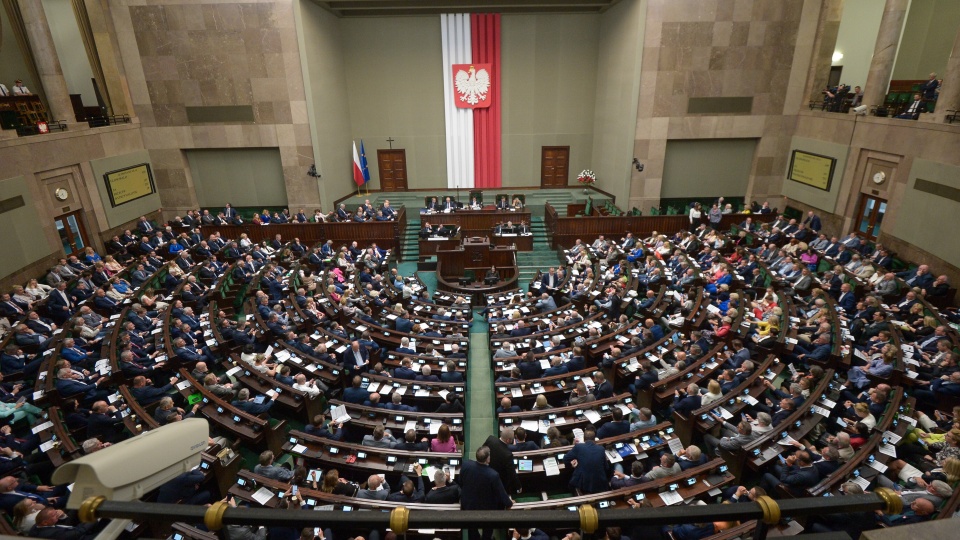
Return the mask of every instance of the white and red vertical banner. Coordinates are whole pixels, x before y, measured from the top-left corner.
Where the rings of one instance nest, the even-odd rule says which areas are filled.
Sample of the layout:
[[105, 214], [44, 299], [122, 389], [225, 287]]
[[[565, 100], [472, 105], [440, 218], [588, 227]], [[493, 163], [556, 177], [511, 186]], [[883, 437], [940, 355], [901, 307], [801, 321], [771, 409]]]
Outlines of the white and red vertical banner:
[[470, 14], [441, 14], [441, 34], [444, 81], [444, 98], [447, 173], [448, 187], [474, 188], [473, 117], [473, 110], [458, 107], [453, 77], [449, 75], [454, 64], [469, 64], [472, 60], [470, 18]]
[[444, 77], [448, 187], [500, 187], [502, 182], [501, 165], [501, 153], [500, 14], [442, 14], [441, 19]]

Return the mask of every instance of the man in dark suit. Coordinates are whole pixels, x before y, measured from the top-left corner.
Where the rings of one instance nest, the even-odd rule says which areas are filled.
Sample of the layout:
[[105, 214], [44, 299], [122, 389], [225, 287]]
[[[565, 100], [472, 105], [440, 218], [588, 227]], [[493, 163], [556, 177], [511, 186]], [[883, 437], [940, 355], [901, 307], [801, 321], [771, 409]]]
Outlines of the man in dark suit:
[[[476, 461], [466, 460], [463, 465], [456, 481], [461, 487], [461, 497], [460, 506], [461, 510], [501, 510], [511, 508], [513, 502], [496, 470], [491, 466], [492, 452], [488, 446], [481, 446], [476, 453]], [[493, 529], [470, 529], [467, 536], [471, 540], [490, 540], [493, 536]], [[507, 448], [507, 452], [510, 457], [509, 466], [513, 470], [512, 456]]]
[[456, 370], [457, 367], [455, 361], [448, 361], [445, 366], [445, 371], [440, 374], [440, 382], [456, 383], [460, 383], [464, 382], [463, 374]]
[[28, 535], [37, 538], [44, 538], [60, 540], [93, 540], [110, 520], [101, 520], [97, 523], [70, 525], [60, 523], [61, 511], [52, 507], [47, 507], [40, 510], [35, 517], [35, 524], [29, 531]]
[[359, 375], [353, 377], [351, 387], [347, 388], [343, 391], [342, 400], [348, 403], [361, 404], [369, 399], [369, 393], [366, 389], [361, 388], [362, 380]]
[[595, 382], [595, 386], [593, 393], [597, 400], [607, 399], [614, 395], [614, 390], [612, 385], [608, 380], [607, 382], [602, 371], [597, 371], [592, 375]]
[[418, 373], [411, 368], [412, 363], [409, 358], [404, 358], [402, 361], [400, 366], [394, 369], [393, 376], [394, 378], [406, 380], [414, 380]]
[[675, 398], [673, 404], [673, 410], [685, 416], [689, 417], [693, 411], [701, 407], [701, 397], [699, 393], [699, 389], [696, 384], [690, 383], [683, 394], [680, 390], [675, 390]]
[[806, 218], [803, 222], [804, 225], [811, 230], [819, 232], [822, 228], [821, 218], [818, 216], [811, 210], [808, 214]]
[[910, 504], [909, 509], [901, 514], [887, 515], [880, 516], [880, 520], [889, 526], [903, 525], [922, 522], [928, 520], [935, 510], [935, 506], [930, 500], [923, 498], [917, 498]]
[[734, 354], [726, 361], [725, 366], [733, 369], [737, 369], [742, 365], [744, 361], [751, 359], [750, 351], [743, 346], [743, 342], [738, 339], [733, 339], [731, 344]]
[[806, 489], [815, 486], [820, 480], [819, 472], [813, 464], [810, 454], [805, 450], [800, 450], [785, 459], [782, 463], [774, 463], [774, 469], [777, 474], [765, 473], [759, 485], [765, 489], [767, 493], [774, 494], [778, 484], [782, 483], [797, 497], [802, 497]]
[[904, 112], [895, 117], [899, 119], [910, 119], [915, 120], [919, 119], [920, 113], [925, 111], [924, 105], [921, 99], [921, 94], [914, 94], [913, 99], [909, 106], [905, 110]]
[[909, 287], [919, 287], [922, 289], [928, 289], [933, 284], [934, 278], [932, 274], [929, 271], [928, 265], [921, 265], [915, 270], [909, 270], [897, 273], [897, 276], [904, 280]]
[[149, 236], [156, 230], [156, 226], [147, 220], [145, 216], [141, 216], [137, 224], [137, 229], [145, 235]]
[[85, 404], [91, 404], [105, 396], [108, 392], [99, 390], [99, 384], [107, 379], [101, 378], [94, 382], [86, 383], [78, 379], [76, 374], [70, 368], [64, 367], [59, 370], [55, 384], [55, 387], [62, 398], [69, 396], [76, 396]]
[[604, 439], [625, 434], [630, 431], [630, 421], [624, 420], [623, 411], [618, 407], [613, 407], [612, 412], [612, 420], [602, 425], [597, 431], [596, 435], [598, 439]]
[[369, 353], [367, 348], [363, 346], [357, 340], [351, 341], [351, 348], [343, 353], [343, 365], [350, 375], [366, 371], [369, 364]]
[[533, 332], [533, 328], [527, 327], [524, 321], [521, 320], [517, 322], [517, 325], [514, 329], [510, 331], [510, 335], [514, 337], [520, 337], [529, 335]]
[[584, 429], [584, 441], [574, 445], [572, 449], [566, 453], [563, 460], [566, 467], [574, 469], [570, 480], [569, 487], [583, 494], [599, 493], [608, 489], [608, 479], [610, 475], [609, 465], [603, 447], [595, 444], [596, 430], [591, 426]]
[[22, 372], [25, 378], [31, 379], [35, 376], [45, 358], [41, 354], [32, 359], [26, 355], [14, 344], [9, 344], [0, 355], [0, 373], [7, 375], [14, 373]]
[[837, 299], [838, 307], [842, 309], [844, 313], [854, 313], [856, 306], [856, 300], [855, 295], [848, 283], [843, 283], [840, 289], [840, 293]]
[[395, 321], [395, 327], [398, 332], [405, 333], [411, 333], [415, 324], [410, 320], [406, 318], [409, 315], [404, 311]]
[[234, 220], [238, 217], [238, 212], [234, 209], [230, 203], [226, 203], [223, 214], [226, 219], [232, 222]]
[[434, 474], [434, 486], [425, 494], [424, 503], [429, 504], [455, 504], [460, 502], [461, 490], [459, 484], [449, 482], [449, 472], [445, 472], [439, 468]]
[[61, 324], [68, 319], [74, 307], [72, 299], [66, 290], [66, 281], [58, 283], [56, 289], [50, 292], [47, 298], [46, 306], [52, 319], [59, 324]]
[[501, 430], [499, 439], [491, 434], [484, 442], [484, 446], [488, 448], [490, 459], [488, 463], [493, 470], [497, 472], [504, 488], [508, 494], [514, 494], [521, 491], [521, 487], [518, 475], [513, 462], [513, 455], [508, 446], [514, 443], [514, 431], [512, 427], [506, 427]]

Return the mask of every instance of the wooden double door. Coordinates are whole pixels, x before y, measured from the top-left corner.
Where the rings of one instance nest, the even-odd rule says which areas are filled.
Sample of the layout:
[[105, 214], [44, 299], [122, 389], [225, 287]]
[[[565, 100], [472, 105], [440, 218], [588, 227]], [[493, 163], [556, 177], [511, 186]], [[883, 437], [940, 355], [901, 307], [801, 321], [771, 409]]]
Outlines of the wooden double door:
[[382, 191], [405, 191], [407, 188], [407, 177], [405, 149], [380, 149], [377, 151], [378, 167], [380, 178], [380, 187]]
[[552, 188], [567, 187], [569, 174], [569, 158], [570, 146], [542, 146], [541, 169], [541, 187], [546, 188]]

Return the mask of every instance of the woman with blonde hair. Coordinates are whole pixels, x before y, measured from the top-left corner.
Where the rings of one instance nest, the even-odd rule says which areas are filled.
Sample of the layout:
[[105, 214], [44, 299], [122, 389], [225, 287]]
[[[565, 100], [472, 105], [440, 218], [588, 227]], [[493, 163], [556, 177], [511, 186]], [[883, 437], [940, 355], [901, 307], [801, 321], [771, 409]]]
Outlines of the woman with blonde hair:
[[88, 246], [84, 250], [84, 257], [86, 264], [91, 265], [100, 262], [102, 262], [102, 258], [96, 252], [92, 247]]
[[149, 311], [162, 311], [168, 308], [169, 304], [166, 302], [159, 300], [159, 296], [153, 288], [147, 287], [143, 292], [140, 298], [141, 305]]
[[30, 296], [35, 300], [39, 300], [46, 297], [53, 288], [48, 285], [39, 283], [36, 278], [29, 280], [24, 290]]
[[104, 260], [104, 267], [110, 277], [120, 272], [124, 269], [124, 266], [119, 263], [112, 255], [107, 255]]
[[339, 304], [340, 300], [341, 300], [341, 296], [337, 293], [335, 285], [330, 284], [327, 288], [327, 294], [334, 302]]
[[707, 393], [701, 396], [701, 406], [706, 406], [718, 401], [724, 396], [719, 382], [715, 380], [710, 380], [707, 386]]
[[536, 399], [532, 410], [543, 410], [553, 408], [549, 404], [545, 395], [539, 394]]

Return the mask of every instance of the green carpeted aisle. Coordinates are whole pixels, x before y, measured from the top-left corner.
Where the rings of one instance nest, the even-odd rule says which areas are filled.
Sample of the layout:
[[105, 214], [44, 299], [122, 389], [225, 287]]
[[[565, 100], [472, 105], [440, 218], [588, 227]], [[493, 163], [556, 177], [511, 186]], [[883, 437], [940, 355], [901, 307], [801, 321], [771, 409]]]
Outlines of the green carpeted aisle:
[[489, 435], [496, 433], [495, 408], [493, 386], [493, 374], [490, 361], [489, 338], [487, 333], [488, 325], [479, 315], [479, 308], [473, 310], [474, 321], [470, 331], [470, 338], [467, 379], [465, 450], [465, 457], [472, 458], [476, 450]]

